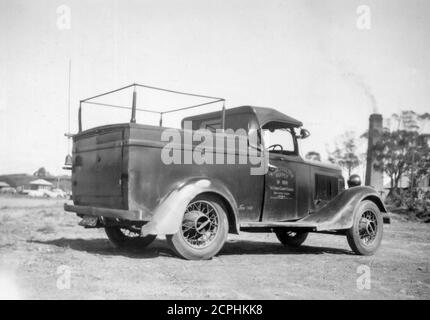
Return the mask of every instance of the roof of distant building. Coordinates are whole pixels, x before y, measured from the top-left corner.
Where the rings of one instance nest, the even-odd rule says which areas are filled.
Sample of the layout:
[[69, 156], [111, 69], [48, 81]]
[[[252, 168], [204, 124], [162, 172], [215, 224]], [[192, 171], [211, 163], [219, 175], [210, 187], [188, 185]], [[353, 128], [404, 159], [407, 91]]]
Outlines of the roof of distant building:
[[31, 181], [30, 184], [33, 185], [51, 186], [52, 186], [52, 183], [49, 182], [43, 179], [36, 179], [38, 180]]
[[0, 187], [10, 187], [10, 185], [8, 183], [1, 181], [0, 182]]

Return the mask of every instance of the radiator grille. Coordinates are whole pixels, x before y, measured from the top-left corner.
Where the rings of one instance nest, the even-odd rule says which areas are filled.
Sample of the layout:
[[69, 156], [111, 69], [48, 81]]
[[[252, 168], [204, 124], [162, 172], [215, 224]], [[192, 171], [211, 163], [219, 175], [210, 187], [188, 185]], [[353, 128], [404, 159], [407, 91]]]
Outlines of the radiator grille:
[[315, 198], [321, 200], [329, 200], [333, 198], [338, 194], [339, 188], [338, 178], [336, 177], [320, 175], [321, 174], [316, 174], [315, 177]]

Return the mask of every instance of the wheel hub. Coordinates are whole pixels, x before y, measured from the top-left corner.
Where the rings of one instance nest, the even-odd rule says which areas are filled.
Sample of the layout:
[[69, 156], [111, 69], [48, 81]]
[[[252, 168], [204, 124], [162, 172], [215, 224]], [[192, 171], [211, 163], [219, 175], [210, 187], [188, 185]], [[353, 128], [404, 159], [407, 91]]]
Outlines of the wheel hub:
[[364, 245], [368, 245], [372, 244], [376, 237], [378, 229], [377, 221], [375, 213], [371, 211], [368, 211], [364, 212], [360, 220], [359, 225], [359, 231], [360, 239]]
[[204, 234], [209, 228], [210, 221], [209, 217], [208, 217], [201, 212], [195, 211], [190, 211], [192, 212], [187, 212], [184, 217], [184, 221], [183, 224], [187, 225], [187, 227], [193, 228], [196, 232], [200, 234]]
[[209, 202], [203, 201], [196, 201], [189, 205], [184, 215], [182, 226], [182, 235], [188, 245], [194, 248], [200, 248], [208, 246], [212, 242], [216, 235], [218, 230], [218, 214], [214, 207]]

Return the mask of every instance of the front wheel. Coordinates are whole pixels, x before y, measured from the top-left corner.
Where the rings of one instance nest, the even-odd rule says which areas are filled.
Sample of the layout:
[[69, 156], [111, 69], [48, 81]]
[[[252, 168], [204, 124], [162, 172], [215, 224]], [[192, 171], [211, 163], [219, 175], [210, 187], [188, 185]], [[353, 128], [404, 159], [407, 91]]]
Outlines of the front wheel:
[[123, 228], [116, 226], [106, 226], [105, 229], [106, 234], [113, 245], [118, 248], [145, 248], [155, 240], [156, 235], [148, 235], [143, 238], [140, 234], [140, 229], [136, 227], [137, 228]]
[[366, 200], [361, 202], [355, 213], [352, 227], [348, 229], [346, 234], [348, 242], [351, 248], [356, 254], [363, 255], [373, 255], [379, 247], [382, 240], [383, 230], [383, 219], [380, 211], [378, 207], [373, 201]]
[[228, 236], [228, 222], [225, 205], [216, 197], [209, 195], [204, 195], [194, 198], [188, 205], [184, 214], [181, 226], [179, 230], [176, 234], [166, 236], [166, 238], [172, 248], [177, 255], [188, 260], [204, 260], [209, 259], [216, 255], [222, 248]]
[[279, 241], [285, 246], [294, 247], [298, 247], [303, 244], [303, 243], [306, 239], [308, 235], [308, 232], [304, 232], [284, 231], [277, 231], [275, 234]]

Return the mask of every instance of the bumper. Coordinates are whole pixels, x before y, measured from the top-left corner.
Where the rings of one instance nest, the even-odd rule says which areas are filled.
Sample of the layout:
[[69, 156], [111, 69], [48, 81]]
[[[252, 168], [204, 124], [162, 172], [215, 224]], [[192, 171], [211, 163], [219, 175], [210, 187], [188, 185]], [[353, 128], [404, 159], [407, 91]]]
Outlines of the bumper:
[[85, 206], [72, 205], [64, 204], [64, 210], [70, 212], [74, 212], [78, 214], [92, 216], [97, 216], [97, 217], [101, 216], [111, 218], [116, 218], [133, 221], [144, 221], [143, 217], [144, 213], [140, 210], [136, 211], [123, 210], [119, 209], [114, 209], [97, 207]]

